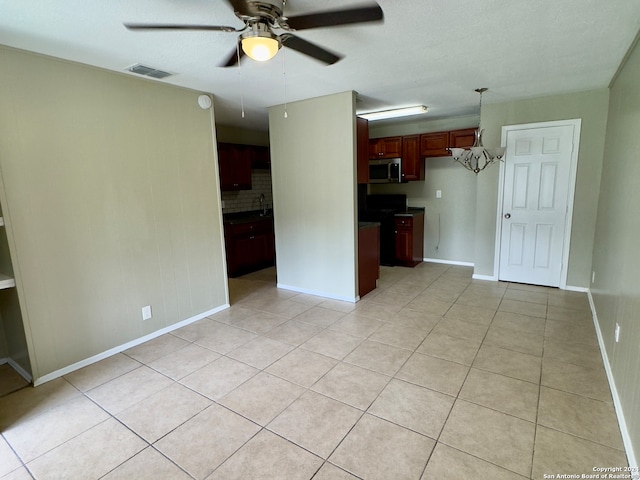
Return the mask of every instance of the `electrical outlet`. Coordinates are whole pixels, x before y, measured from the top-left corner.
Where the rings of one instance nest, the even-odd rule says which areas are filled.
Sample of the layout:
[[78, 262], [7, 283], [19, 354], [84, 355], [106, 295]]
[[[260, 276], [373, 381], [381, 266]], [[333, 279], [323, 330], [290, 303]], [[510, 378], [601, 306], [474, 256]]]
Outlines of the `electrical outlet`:
[[152, 318], [152, 313], [151, 306], [149, 305], [142, 307], [142, 321], [147, 320]]
[[440, 190], [436, 190], [436, 198], [442, 198], [442, 191]]
[[620, 339], [620, 325], [617, 323], [616, 322], [614, 335], [615, 337], [615, 342], [618, 343]]
[[595, 271], [592, 271], [592, 278], [591, 282], [594, 283], [595, 281]]

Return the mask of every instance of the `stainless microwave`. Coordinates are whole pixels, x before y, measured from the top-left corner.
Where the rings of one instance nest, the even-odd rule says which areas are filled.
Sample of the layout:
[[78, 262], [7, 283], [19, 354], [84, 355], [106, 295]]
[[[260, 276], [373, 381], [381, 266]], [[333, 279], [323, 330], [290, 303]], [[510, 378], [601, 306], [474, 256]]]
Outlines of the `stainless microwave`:
[[389, 158], [387, 159], [373, 159], [369, 160], [369, 183], [402, 183], [402, 162], [401, 158]]

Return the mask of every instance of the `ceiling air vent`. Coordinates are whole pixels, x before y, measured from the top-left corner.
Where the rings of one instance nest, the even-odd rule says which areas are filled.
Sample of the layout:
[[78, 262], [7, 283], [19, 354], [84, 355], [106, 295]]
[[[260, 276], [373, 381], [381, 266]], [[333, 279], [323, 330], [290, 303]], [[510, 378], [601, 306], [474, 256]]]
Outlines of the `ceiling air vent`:
[[147, 66], [139, 64], [134, 65], [129, 67], [126, 70], [133, 73], [158, 79], [161, 79], [173, 75], [172, 73], [167, 72], [160, 70]]

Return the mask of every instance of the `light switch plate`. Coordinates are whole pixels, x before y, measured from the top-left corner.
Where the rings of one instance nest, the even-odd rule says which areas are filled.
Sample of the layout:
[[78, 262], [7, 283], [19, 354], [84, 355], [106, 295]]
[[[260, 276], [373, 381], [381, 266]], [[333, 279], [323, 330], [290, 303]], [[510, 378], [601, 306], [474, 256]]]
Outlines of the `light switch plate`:
[[442, 191], [440, 190], [436, 190], [436, 198], [442, 198]]

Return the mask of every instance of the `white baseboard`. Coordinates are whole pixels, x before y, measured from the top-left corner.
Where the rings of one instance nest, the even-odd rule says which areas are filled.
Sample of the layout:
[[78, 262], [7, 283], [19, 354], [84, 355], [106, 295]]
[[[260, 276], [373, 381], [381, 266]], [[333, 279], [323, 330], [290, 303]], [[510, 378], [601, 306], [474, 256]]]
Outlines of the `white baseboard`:
[[7, 357], [5, 358], [0, 358], [0, 365], [8, 364], [21, 376], [30, 384], [32, 380], [32, 376], [26, 371], [17, 363], [12, 359]]
[[318, 296], [330, 299], [344, 301], [352, 303], [356, 303], [360, 297], [344, 297], [317, 291], [292, 286], [279, 283], [277, 283], [277, 287], [282, 289], [306, 294]]
[[486, 275], [474, 274], [472, 275], [472, 279], [489, 281], [493, 281], [497, 282], [498, 280], [498, 278], [494, 276], [490, 275]]
[[584, 289], [587, 293], [593, 320], [602, 357], [612, 396], [615, 410], [625, 449], [629, 467], [638, 469], [638, 462], [635, 456], [633, 446], [618, 393], [608, 357], [598, 319], [594, 301], [590, 289]]
[[[495, 281], [499, 281], [498, 276], [487, 275], [473, 274], [471, 278], [478, 280]], [[589, 289], [584, 287], [570, 286], [568, 285], [561, 289], [563, 290], [572, 291], [585, 293], [589, 292]]]
[[8, 358], [8, 364], [29, 383], [33, 382], [32, 381], [32, 377], [30, 373], [25, 370], [17, 363], [11, 358]]
[[231, 305], [225, 304], [221, 306], [194, 316], [187, 319], [126, 343], [113, 348], [45, 375], [34, 380], [34, 387], [60, 377], [109, 357], [158, 337], [165, 334], [190, 324], [226, 309]]
[[562, 287], [563, 290], [579, 292], [585, 293], [589, 293], [590, 295], [589, 289], [585, 287], [581, 287], [566, 285], [563, 289]]
[[470, 262], [466, 262], [451, 260], [438, 259], [428, 258], [424, 258], [423, 261], [426, 262], [444, 264], [462, 266], [466, 266], [473, 267], [474, 263]]

